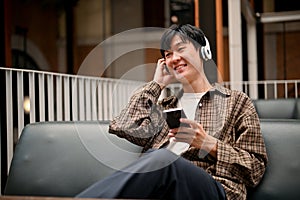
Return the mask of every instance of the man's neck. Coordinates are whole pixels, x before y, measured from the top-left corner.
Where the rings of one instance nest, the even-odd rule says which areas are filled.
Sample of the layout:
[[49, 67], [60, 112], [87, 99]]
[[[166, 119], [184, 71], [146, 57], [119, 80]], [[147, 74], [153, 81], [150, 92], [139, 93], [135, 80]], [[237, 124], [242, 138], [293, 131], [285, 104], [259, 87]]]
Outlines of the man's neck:
[[183, 84], [183, 91], [186, 93], [200, 93], [205, 92], [212, 88], [212, 87], [208, 80], [206, 79], [208, 78], [200, 78], [202, 79], [198, 79], [193, 81], [189, 83]]

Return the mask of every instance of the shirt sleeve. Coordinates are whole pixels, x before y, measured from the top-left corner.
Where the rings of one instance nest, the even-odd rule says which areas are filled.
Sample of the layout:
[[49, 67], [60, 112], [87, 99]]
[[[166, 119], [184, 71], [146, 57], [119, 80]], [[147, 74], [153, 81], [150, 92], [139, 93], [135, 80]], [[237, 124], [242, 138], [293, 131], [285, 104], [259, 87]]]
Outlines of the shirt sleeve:
[[134, 93], [126, 107], [121, 112], [121, 113], [112, 120], [109, 127], [109, 132], [117, 135], [130, 141], [131, 142], [140, 146], [144, 146], [150, 143], [155, 135], [160, 132], [164, 122], [162, 119], [161, 113], [157, 104], [158, 99], [161, 93], [161, 88], [156, 82], [152, 81], [143, 86], [143, 87]]
[[232, 137], [230, 143], [222, 141], [218, 141], [217, 146], [217, 162], [216, 175], [230, 180], [230, 179], [238, 183], [243, 183], [248, 186], [252, 187], [258, 184], [264, 174], [267, 162], [267, 157], [266, 150], [263, 137], [261, 131], [258, 116], [252, 103], [250, 99], [244, 97], [243, 101], [239, 102], [240, 106], [237, 112], [239, 113], [234, 125]]

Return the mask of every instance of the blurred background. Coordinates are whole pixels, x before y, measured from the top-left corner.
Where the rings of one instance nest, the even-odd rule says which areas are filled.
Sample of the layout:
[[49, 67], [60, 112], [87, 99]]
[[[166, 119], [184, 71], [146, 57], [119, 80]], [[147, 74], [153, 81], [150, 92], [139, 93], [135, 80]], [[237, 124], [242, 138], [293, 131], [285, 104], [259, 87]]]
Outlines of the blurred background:
[[[223, 80], [230, 81], [230, 72], [234, 74], [235, 69], [241, 68], [242, 76], [241, 80], [249, 80], [249, 69], [252, 65], [248, 61], [254, 58], [255, 65], [257, 72], [258, 80], [267, 80], [296, 79], [300, 77], [300, 52], [298, 48], [300, 44], [300, 2], [292, 0], [214, 0], [83, 0], [1, 0], [0, 45], [0, 66], [8, 67], [32, 69], [73, 74], [77, 74], [81, 64], [90, 51], [107, 38], [124, 31], [142, 27], [168, 27], [173, 23], [188, 23], [198, 26], [204, 30], [210, 41], [213, 53], [213, 58], [217, 64]], [[142, 63], [155, 62], [160, 55], [157, 49], [143, 49], [119, 58], [106, 71], [102, 76], [111, 77], [120, 77], [120, 72]], [[240, 45], [241, 55], [235, 55], [231, 58], [241, 59], [236, 64], [242, 66], [230, 66], [230, 30], [238, 34], [232, 33], [232, 45]], [[249, 48], [252, 44], [255, 49], [256, 56], [249, 55]], [[141, 38], [137, 37], [130, 43], [141, 43]], [[250, 32], [249, 24], [253, 26], [255, 32]], [[150, 39], [148, 42], [156, 43], [160, 41]], [[238, 26], [238, 31], [234, 30], [234, 26]], [[232, 23], [232, 29], [228, 24]], [[146, 76], [146, 80], [152, 78]], [[117, 65], [122, 63], [122, 67]]]

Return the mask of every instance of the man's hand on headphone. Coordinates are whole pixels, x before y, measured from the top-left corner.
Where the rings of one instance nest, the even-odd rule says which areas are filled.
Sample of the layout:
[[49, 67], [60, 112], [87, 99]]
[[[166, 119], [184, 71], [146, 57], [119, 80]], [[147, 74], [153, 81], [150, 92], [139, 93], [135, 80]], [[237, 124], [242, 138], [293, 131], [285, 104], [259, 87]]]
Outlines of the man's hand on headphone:
[[173, 76], [172, 72], [169, 71], [165, 63], [165, 59], [163, 58], [162, 58], [158, 60], [153, 80], [160, 85], [161, 89], [164, 89], [166, 86], [175, 81], [175, 77]]

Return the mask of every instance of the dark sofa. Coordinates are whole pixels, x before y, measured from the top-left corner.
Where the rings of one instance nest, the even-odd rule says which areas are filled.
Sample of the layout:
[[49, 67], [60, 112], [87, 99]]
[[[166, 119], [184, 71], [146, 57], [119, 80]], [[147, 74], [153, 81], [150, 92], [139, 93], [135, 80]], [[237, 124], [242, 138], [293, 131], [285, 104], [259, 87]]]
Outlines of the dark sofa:
[[[24, 129], [19, 142], [16, 147], [9, 174], [5, 190], [4, 195], [56, 196], [68, 197], [72, 197], [96, 181], [105, 177], [134, 160], [138, 158], [141, 148], [122, 139], [108, 133], [108, 122], [45, 122], [27, 125]], [[264, 200], [287, 199], [299, 199], [300, 195], [300, 160], [298, 154], [300, 151], [300, 122], [293, 120], [262, 120], [261, 124], [263, 135], [265, 139], [269, 158], [269, 165], [262, 181], [255, 189], [249, 189], [248, 199], [260, 199]]]
[[254, 105], [260, 118], [263, 119], [295, 119], [299, 120], [300, 118], [300, 99], [298, 98], [289, 98], [285, 99], [281, 98], [282, 99], [259, 99], [253, 100]]

